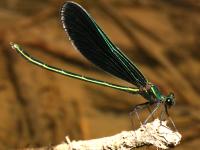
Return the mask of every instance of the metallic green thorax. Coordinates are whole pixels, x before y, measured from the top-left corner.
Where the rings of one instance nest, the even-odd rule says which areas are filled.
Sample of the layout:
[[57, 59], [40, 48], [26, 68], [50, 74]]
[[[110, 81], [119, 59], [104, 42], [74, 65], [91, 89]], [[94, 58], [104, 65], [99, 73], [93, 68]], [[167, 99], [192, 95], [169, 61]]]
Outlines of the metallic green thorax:
[[153, 94], [153, 95], [157, 100], [162, 101], [163, 100], [163, 96], [159, 90], [155, 85], [152, 85], [150, 89], [150, 90]]

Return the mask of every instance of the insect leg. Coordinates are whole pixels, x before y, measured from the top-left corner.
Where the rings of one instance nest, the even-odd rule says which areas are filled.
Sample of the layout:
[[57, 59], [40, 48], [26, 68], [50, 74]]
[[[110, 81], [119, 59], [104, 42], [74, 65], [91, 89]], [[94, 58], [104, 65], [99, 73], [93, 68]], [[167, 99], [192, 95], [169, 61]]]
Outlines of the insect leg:
[[175, 131], [178, 131], [173, 120], [172, 119], [169, 114], [167, 105], [164, 105], [166, 114], [168, 118], [171, 122], [173, 127], [174, 127]]
[[133, 107], [133, 111], [130, 112], [129, 115], [131, 119], [132, 127], [133, 125], [133, 119], [132, 118], [134, 117], [132, 117], [134, 113], [135, 113], [135, 114], [141, 125], [142, 125], [142, 122], [139, 116], [138, 110], [139, 111], [140, 111], [148, 107], [149, 106], [149, 102], [145, 102], [147, 103], [140, 104]]
[[144, 124], [148, 123], [147, 122], [150, 118], [150, 117], [154, 116], [153, 115], [160, 106], [161, 103], [157, 103], [156, 107], [153, 109], [153, 110], [148, 116], [143, 123]]

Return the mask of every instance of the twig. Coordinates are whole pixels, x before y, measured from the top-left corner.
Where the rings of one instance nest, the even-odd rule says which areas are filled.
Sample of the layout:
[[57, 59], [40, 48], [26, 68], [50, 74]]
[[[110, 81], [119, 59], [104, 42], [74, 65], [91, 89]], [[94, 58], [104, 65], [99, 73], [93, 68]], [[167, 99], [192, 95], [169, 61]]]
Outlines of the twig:
[[124, 131], [120, 133], [113, 136], [90, 140], [78, 141], [70, 141], [69, 137], [66, 137], [66, 142], [63, 143], [52, 148], [54, 150], [106, 150], [121, 150], [123, 149], [128, 150], [139, 147], [144, 146], [152, 145], [158, 148], [165, 149], [167, 149], [175, 146], [179, 144], [181, 139], [181, 137], [180, 133], [172, 131], [168, 126], [167, 128], [167, 122], [165, 121], [161, 121], [157, 119], [154, 120], [154, 121], [145, 125], [143, 125], [138, 129], [134, 131]]

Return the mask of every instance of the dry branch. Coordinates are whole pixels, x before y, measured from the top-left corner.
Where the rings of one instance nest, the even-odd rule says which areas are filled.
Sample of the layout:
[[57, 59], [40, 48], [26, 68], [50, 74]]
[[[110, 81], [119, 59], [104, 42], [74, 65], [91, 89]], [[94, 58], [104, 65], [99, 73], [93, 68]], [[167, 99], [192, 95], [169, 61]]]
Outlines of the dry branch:
[[156, 119], [154, 121], [145, 125], [143, 125], [138, 129], [134, 131], [124, 131], [120, 133], [113, 136], [90, 140], [80, 141], [70, 141], [68, 137], [66, 137], [66, 142], [63, 143], [52, 148], [54, 150], [106, 150], [114, 150], [119, 149], [128, 150], [139, 147], [143, 146], [152, 145], [159, 148], [163, 149], [167, 149], [171, 147], [173, 147], [180, 143], [181, 137], [180, 133], [172, 131], [168, 126], [167, 128], [167, 122], [165, 121], [160, 122], [160, 120]]

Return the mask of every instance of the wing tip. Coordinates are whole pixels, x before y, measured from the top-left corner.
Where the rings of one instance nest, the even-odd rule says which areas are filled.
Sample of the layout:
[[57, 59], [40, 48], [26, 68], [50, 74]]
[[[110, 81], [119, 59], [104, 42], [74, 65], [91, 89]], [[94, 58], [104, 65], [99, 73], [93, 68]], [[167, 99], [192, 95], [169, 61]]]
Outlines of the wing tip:
[[87, 12], [81, 5], [76, 2], [72, 1], [68, 1], [66, 2], [65, 2], [61, 8], [60, 14], [61, 18], [61, 21], [63, 25], [64, 30], [66, 31], [66, 23], [67, 19], [66, 18], [70, 13], [70, 11], [72, 15], [72, 12], [82, 12], [80, 11], [87, 13]]
[[68, 1], [64, 3], [61, 9], [61, 15], [63, 15], [64, 11], [65, 13], [67, 9], [74, 8], [79, 8], [83, 9], [81, 5], [73, 1]]

